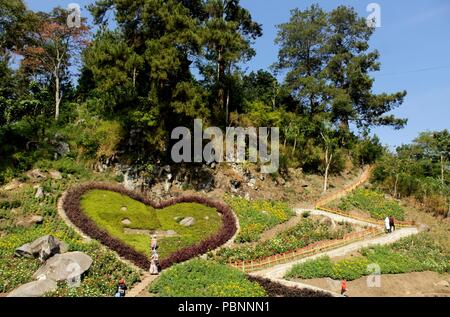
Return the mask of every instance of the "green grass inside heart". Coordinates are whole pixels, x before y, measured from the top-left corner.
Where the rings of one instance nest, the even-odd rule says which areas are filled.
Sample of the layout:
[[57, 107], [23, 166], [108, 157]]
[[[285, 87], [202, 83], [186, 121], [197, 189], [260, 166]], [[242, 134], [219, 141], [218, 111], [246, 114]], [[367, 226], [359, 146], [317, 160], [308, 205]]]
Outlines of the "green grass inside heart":
[[[160, 259], [166, 258], [177, 250], [199, 243], [218, 232], [221, 226], [221, 217], [217, 210], [197, 203], [181, 203], [162, 209], [155, 209], [124, 195], [115, 192], [104, 190], [92, 190], [83, 195], [81, 206], [85, 214], [100, 227], [113, 237], [118, 239], [145, 255], [150, 256], [150, 244], [151, 238], [150, 234], [157, 233]], [[179, 221], [187, 217], [195, 218], [195, 225], [188, 227], [182, 226]], [[169, 236], [164, 233], [170, 230], [176, 231], [176, 236]], [[123, 220], [128, 220], [124, 225]]]

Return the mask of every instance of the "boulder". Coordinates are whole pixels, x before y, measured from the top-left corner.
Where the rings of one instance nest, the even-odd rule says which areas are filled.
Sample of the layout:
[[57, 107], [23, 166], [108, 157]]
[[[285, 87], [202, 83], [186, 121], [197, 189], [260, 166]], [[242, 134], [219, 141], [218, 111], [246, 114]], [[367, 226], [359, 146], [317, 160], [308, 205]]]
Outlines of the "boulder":
[[277, 184], [282, 186], [285, 185], [286, 181], [281, 177], [278, 177], [276, 180], [276, 182]]
[[180, 221], [180, 225], [187, 227], [193, 226], [194, 225], [196, 221], [195, 222], [195, 218], [191, 217], [188, 217], [184, 218], [184, 219]]
[[55, 146], [55, 151], [59, 156], [63, 156], [69, 154], [70, 152], [70, 147], [68, 143], [60, 141], [58, 141]]
[[47, 176], [38, 169], [34, 169], [30, 171], [29, 171], [26, 173], [27, 177], [33, 180], [43, 180], [47, 178]]
[[6, 297], [38, 297], [42, 296], [46, 293], [57, 289], [57, 284], [55, 281], [47, 279], [41, 279], [43, 280], [34, 281], [20, 286], [9, 293]]
[[128, 226], [132, 224], [132, 222], [128, 219], [123, 219], [121, 222], [122, 224]]
[[256, 185], [256, 179], [252, 178], [253, 179], [250, 179], [247, 185], [252, 188], [254, 188]]
[[38, 199], [42, 199], [44, 196], [44, 191], [42, 186], [38, 186], [35, 194], [35, 198]]
[[19, 181], [20, 180], [14, 179], [13, 180], [4, 186], [3, 189], [5, 191], [11, 191], [19, 188], [23, 186], [24, 184]]
[[430, 231], [430, 227], [428, 225], [424, 224], [420, 224], [418, 227], [419, 232], [428, 232]]
[[44, 220], [45, 219], [41, 216], [37, 216], [35, 215], [26, 219], [18, 221], [16, 224], [19, 226], [26, 227], [30, 227], [37, 224], [42, 224]]
[[15, 255], [20, 257], [24, 256], [25, 257], [38, 257], [42, 261], [44, 261], [56, 254], [61, 252], [61, 249], [67, 248], [67, 246], [51, 235], [47, 235], [37, 239], [30, 243], [25, 244], [15, 250]]
[[61, 173], [59, 171], [51, 170], [53, 171], [49, 171], [50, 178], [52, 178], [54, 180], [59, 180], [63, 178]]
[[34, 273], [33, 278], [38, 279], [49, 279], [55, 281], [64, 281], [69, 280], [75, 277], [79, 277], [91, 267], [93, 261], [91, 257], [82, 252], [71, 252], [69, 253], [61, 254], [57, 254], [51, 258], [47, 260], [45, 264]]

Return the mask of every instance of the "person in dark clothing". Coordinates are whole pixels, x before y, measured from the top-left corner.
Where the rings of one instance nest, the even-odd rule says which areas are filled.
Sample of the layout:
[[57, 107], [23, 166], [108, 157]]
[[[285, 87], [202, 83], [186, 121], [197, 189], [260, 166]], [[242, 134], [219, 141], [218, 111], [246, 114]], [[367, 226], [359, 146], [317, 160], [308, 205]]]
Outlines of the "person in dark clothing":
[[395, 231], [395, 220], [393, 216], [390, 216], [389, 218], [390, 230], [391, 232]]
[[127, 287], [125, 281], [122, 279], [121, 279], [118, 284], [117, 287], [117, 292], [115, 296], [116, 297], [125, 297], [126, 291], [127, 291]]

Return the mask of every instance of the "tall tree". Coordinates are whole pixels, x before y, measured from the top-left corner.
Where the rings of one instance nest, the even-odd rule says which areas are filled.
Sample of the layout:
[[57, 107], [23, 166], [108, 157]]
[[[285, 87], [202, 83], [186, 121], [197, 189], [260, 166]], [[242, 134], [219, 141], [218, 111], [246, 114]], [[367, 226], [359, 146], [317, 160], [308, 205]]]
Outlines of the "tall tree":
[[[200, 53], [201, 45], [201, 25], [202, 7], [198, 1], [156, 0], [129, 1], [125, 0], [110, 0], [106, 1], [98, 1], [90, 8], [96, 22], [103, 26], [96, 36], [93, 45], [86, 51], [86, 75], [92, 74], [94, 78], [94, 95], [103, 104], [109, 106], [108, 111], [104, 111], [102, 115], [123, 115], [124, 121], [133, 126], [133, 131], [129, 130], [131, 142], [139, 149], [139, 155], [149, 154], [149, 149], [164, 153], [167, 148], [171, 131], [175, 126], [191, 124], [193, 118], [200, 116], [207, 120], [210, 114], [205, 102], [205, 93], [202, 88], [195, 80], [191, 73], [191, 65]], [[118, 27], [112, 31], [107, 29], [104, 22], [109, 12], [113, 12]], [[112, 103], [104, 99], [111, 98]]]
[[77, 27], [72, 27], [67, 24], [68, 11], [56, 7], [50, 14], [41, 13], [40, 18], [36, 25], [36, 29], [28, 34], [28, 44], [18, 51], [24, 58], [22, 62], [24, 69], [30, 71], [31, 75], [43, 76], [48, 79], [52, 80], [54, 92], [54, 113], [55, 121], [59, 119], [62, 96], [61, 88], [63, 79], [68, 74], [73, 58], [79, 56], [84, 47], [88, 44], [87, 39], [88, 29], [83, 20], [81, 25]]
[[211, 83], [211, 87], [216, 91], [216, 111], [219, 115], [218, 120], [228, 122], [230, 90], [227, 84], [227, 78], [231, 76], [233, 72], [233, 68], [237, 68], [237, 63], [249, 60], [255, 53], [251, 46], [253, 40], [262, 35], [261, 25], [253, 21], [252, 17], [249, 11], [240, 6], [239, 0], [207, 0], [205, 4], [205, 10], [207, 14], [207, 18], [204, 24], [202, 39], [205, 50], [204, 55], [205, 61], [198, 64], [201, 73], [205, 76], [207, 81]]
[[300, 107], [313, 116], [321, 112], [330, 112], [333, 123], [338, 123], [343, 131], [348, 131], [350, 122], [354, 122], [358, 127], [364, 129], [379, 125], [389, 125], [399, 129], [406, 124], [406, 120], [397, 118], [387, 113], [401, 105], [407, 92], [400, 92], [392, 94], [374, 94], [372, 90], [374, 81], [369, 72], [380, 70], [378, 61], [379, 55], [378, 51], [368, 52], [369, 46], [368, 42], [374, 30], [366, 25], [366, 20], [358, 16], [353, 8], [341, 6], [328, 13], [324, 12], [318, 5], [314, 5], [303, 11], [297, 9], [292, 11], [290, 21], [279, 26], [278, 36], [276, 41], [281, 47], [279, 53], [279, 62], [275, 65], [278, 70], [288, 70], [285, 81], [298, 98]]

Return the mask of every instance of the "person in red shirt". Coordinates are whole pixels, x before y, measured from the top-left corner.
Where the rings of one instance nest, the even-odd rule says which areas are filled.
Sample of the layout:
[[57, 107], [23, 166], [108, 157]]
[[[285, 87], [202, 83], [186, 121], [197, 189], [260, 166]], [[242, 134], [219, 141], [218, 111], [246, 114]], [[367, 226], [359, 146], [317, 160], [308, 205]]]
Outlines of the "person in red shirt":
[[347, 296], [345, 295], [347, 291], [347, 283], [346, 279], [344, 279], [341, 284], [341, 295]]

